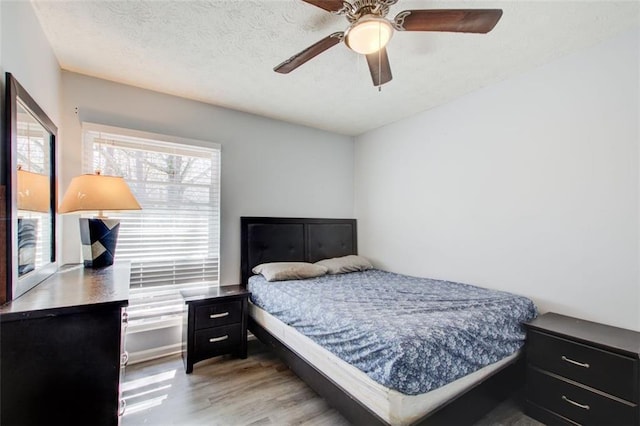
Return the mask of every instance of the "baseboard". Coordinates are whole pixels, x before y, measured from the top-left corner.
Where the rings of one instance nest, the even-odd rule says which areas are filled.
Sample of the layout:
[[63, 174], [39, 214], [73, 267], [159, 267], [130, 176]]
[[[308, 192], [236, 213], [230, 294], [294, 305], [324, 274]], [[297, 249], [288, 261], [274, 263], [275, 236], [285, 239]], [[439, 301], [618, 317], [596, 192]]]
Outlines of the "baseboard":
[[129, 353], [129, 359], [128, 364], [130, 365], [147, 361], [172, 355], [179, 354], [184, 350], [182, 343], [176, 343], [176, 344], [159, 347], [146, 350]]

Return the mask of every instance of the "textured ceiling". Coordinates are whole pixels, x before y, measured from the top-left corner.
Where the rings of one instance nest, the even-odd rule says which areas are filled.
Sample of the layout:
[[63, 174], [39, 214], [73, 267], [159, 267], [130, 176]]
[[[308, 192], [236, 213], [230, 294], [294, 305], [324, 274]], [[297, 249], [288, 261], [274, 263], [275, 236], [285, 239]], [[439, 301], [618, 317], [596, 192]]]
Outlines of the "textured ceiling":
[[509, 77], [568, 53], [594, 44], [628, 28], [640, 25], [640, 3], [634, 0], [624, 1], [458, 1], [400, 0], [390, 9], [389, 18], [406, 9], [453, 8], [502, 8], [503, 17], [492, 32], [486, 35], [442, 33], [396, 32], [387, 48], [394, 78], [379, 91], [373, 87], [365, 59], [339, 44], [289, 74], [279, 74], [272, 71], [275, 65], [333, 32], [347, 29], [346, 19], [297, 0], [119, 1], [69, 1], [31, 0], [62, 68], [71, 71], [348, 135], [356, 135], [447, 102], [466, 93]]

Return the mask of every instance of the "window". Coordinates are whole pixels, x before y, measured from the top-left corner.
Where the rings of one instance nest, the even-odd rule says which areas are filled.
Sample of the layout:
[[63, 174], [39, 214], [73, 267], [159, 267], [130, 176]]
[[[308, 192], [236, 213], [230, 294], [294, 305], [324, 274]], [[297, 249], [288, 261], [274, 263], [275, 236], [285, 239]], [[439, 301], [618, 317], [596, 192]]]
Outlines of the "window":
[[[185, 306], [179, 290], [218, 286], [219, 280], [220, 147], [216, 144], [84, 123], [85, 173], [92, 173], [99, 169], [103, 174], [123, 176], [144, 210], [137, 212], [108, 213], [109, 217], [119, 218], [121, 222], [115, 258], [131, 260], [132, 267], [128, 334], [180, 325]], [[179, 341], [159, 346], [173, 346], [175, 351]]]

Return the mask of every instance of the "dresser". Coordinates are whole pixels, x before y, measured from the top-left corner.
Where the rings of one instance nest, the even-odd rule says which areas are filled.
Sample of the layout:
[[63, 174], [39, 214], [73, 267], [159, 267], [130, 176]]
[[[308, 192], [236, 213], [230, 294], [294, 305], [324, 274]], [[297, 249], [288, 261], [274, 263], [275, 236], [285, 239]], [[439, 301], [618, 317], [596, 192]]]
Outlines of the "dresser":
[[226, 354], [234, 354], [242, 359], [247, 357], [247, 332], [248, 298], [250, 294], [244, 287], [237, 285], [212, 288], [206, 291], [182, 291], [181, 293], [188, 307], [188, 313], [183, 329], [183, 343], [187, 350], [183, 353], [183, 357], [186, 373], [191, 373], [196, 362], [216, 356]]
[[548, 312], [527, 324], [527, 370], [525, 411], [527, 415], [549, 424], [618, 425], [640, 425], [639, 397], [640, 385], [640, 333]]
[[120, 399], [119, 386], [126, 357], [123, 347], [123, 336], [126, 320], [124, 309], [128, 304], [130, 263], [117, 263], [110, 267], [99, 269], [86, 269], [81, 265], [65, 265], [56, 273], [17, 299], [0, 307], [0, 425], [117, 425], [124, 406]]

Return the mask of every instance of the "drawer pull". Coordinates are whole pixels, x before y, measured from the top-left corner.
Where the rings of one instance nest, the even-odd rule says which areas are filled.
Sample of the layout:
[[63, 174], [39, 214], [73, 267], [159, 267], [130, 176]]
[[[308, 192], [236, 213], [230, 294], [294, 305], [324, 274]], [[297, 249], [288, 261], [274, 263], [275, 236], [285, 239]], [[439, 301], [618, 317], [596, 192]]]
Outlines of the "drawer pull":
[[562, 395], [562, 399], [567, 402], [573, 405], [586, 410], [590, 410], [590, 406], [585, 404], [581, 404], [572, 400], [568, 398], [564, 395]]
[[128, 352], [126, 351], [124, 351], [121, 355], [121, 366], [125, 366], [128, 364], [129, 356]]
[[585, 368], [589, 368], [591, 366], [587, 363], [582, 363], [571, 359], [566, 357], [564, 355], [560, 357], [562, 360], [578, 366]]
[[212, 314], [209, 316], [211, 320], [212, 319], [213, 319], [225, 317], [229, 315], [229, 312], [226, 312], [217, 314]]
[[126, 400], [124, 399], [120, 399], [119, 403], [118, 416], [121, 417], [123, 416], [126, 410]]
[[209, 339], [209, 342], [212, 343], [223, 341], [228, 339], [229, 336], [228, 335], [224, 335], [224, 336], [212, 338]]

